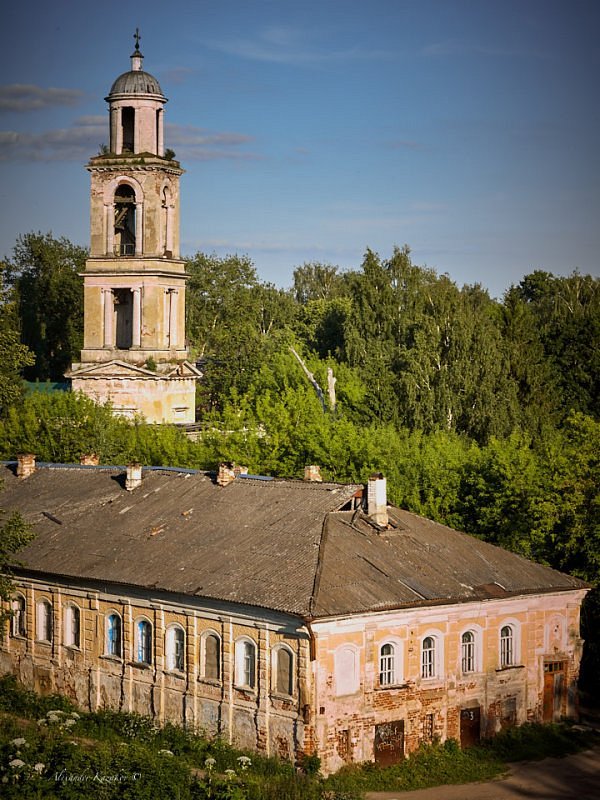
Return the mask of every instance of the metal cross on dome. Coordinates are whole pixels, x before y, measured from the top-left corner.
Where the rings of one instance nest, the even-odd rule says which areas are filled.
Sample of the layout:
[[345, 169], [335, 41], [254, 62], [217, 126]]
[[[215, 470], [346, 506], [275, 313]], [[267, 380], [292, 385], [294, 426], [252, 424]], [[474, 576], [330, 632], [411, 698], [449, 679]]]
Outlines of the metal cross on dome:
[[135, 33], [133, 37], [134, 38], [136, 42], [135, 49], [137, 51], [139, 51], [139, 41], [140, 41], [142, 37], [139, 33], [139, 28], [136, 27], [136, 29]]

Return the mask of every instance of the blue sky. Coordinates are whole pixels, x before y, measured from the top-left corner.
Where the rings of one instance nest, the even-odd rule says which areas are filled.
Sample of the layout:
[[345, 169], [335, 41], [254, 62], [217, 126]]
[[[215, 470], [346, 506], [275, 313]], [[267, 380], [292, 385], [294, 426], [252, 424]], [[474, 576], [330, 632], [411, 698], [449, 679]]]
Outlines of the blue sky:
[[319, 0], [175, 0], [125, 4], [111, 0], [36, 0], [4, 7], [0, 41], [0, 257], [10, 255], [18, 234], [40, 229], [87, 246], [89, 237], [89, 180], [84, 164], [108, 138], [105, 97], [114, 79], [129, 68], [135, 27], [140, 26], [144, 68], [157, 77], [168, 99], [166, 145], [173, 148], [183, 165], [181, 237], [183, 253], [249, 254], [261, 279], [289, 287], [294, 267], [313, 261], [358, 268], [367, 246], [388, 258], [395, 245], [409, 244], [415, 262], [449, 274], [458, 284], [480, 282], [495, 296], [536, 268], [567, 275], [574, 269], [598, 275], [600, 244], [600, 102], [600, 3], [595, 0]]

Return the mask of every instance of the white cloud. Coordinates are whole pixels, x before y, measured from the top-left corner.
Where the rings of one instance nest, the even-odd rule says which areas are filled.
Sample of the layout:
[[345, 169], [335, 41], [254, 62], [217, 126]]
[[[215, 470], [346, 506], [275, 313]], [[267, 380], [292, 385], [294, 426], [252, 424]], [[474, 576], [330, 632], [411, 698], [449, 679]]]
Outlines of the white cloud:
[[83, 92], [74, 89], [54, 88], [45, 88], [34, 85], [24, 84], [11, 84], [0, 86], [0, 111], [25, 112], [59, 106], [74, 106], [78, 104], [83, 96]]

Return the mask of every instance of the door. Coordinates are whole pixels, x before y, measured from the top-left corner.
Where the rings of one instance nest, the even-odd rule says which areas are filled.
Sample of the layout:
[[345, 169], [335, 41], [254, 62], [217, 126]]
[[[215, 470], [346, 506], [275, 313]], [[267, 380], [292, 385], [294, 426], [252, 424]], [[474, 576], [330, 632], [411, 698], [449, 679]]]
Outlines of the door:
[[381, 724], [375, 726], [374, 754], [376, 763], [382, 766], [387, 766], [400, 762], [404, 757], [404, 720], [399, 720]]
[[564, 680], [565, 676], [564, 667], [564, 662], [548, 662], [544, 664], [544, 683], [543, 706], [543, 722], [549, 722], [558, 721], [563, 713], [564, 689]]
[[466, 748], [478, 744], [480, 740], [480, 728], [481, 724], [480, 715], [480, 707], [461, 709], [460, 716], [460, 740], [461, 748]]

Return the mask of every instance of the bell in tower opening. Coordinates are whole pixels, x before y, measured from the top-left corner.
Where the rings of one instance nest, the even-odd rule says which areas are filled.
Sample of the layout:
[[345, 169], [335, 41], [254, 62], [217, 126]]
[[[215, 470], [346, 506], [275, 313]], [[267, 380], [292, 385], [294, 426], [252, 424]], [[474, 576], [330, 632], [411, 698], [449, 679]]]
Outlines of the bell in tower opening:
[[109, 108], [109, 146], [86, 165], [91, 177], [90, 208], [91, 231], [89, 256], [84, 273], [84, 340], [80, 363], [74, 364], [68, 374], [74, 391], [81, 391], [99, 402], [110, 402], [115, 413], [129, 417], [142, 416], [147, 422], [188, 424], [195, 422], [195, 387], [201, 373], [188, 359], [185, 332], [185, 301], [186, 273], [179, 247], [179, 178], [184, 173], [172, 152], [164, 149], [164, 107], [167, 101], [156, 78], [144, 70], [137, 29], [130, 69], [116, 78], [106, 98]]

